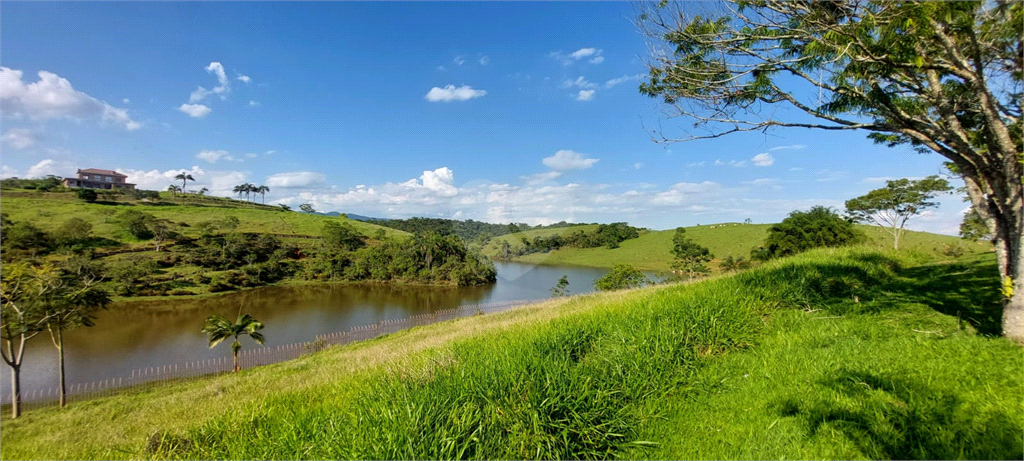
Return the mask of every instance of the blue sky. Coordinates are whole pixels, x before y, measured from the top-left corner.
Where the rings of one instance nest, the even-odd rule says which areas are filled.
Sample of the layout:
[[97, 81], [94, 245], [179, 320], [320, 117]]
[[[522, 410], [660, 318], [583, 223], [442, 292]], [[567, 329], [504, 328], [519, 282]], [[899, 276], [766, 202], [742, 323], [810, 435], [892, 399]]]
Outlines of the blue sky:
[[[654, 228], [732, 221], [777, 222], [793, 210], [820, 204], [840, 208], [845, 200], [884, 185], [885, 178], [918, 177], [941, 173], [941, 157], [872, 145], [862, 133], [829, 133], [806, 130], [780, 130], [668, 145], [651, 142], [651, 128], [676, 136], [686, 121], [665, 118], [658, 102], [637, 92], [649, 47], [632, 22], [635, 13], [630, 2], [409, 3], [245, 2], [31, 3], [4, 2], [0, 11], [0, 152], [4, 176], [73, 175], [76, 168], [116, 168], [142, 188], [164, 190], [183, 169], [197, 178], [188, 189], [209, 188], [213, 194], [228, 196], [233, 186], [245, 182], [271, 187], [265, 201], [383, 217], [431, 216], [499, 222], [623, 222]], [[949, 195], [938, 210], [910, 222], [910, 228], [955, 234], [965, 203]]]

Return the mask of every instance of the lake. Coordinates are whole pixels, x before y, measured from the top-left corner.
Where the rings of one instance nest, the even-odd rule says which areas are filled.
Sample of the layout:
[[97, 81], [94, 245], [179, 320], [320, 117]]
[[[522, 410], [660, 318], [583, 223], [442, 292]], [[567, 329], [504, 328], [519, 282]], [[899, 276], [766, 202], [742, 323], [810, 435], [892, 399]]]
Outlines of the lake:
[[[316, 335], [348, 330], [354, 327], [472, 304], [549, 298], [551, 289], [563, 275], [568, 277], [571, 295], [593, 292], [592, 283], [608, 270], [597, 268], [552, 266], [496, 262], [497, 283], [480, 287], [441, 287], [373, 284], [317, 284], [281, 287], [266, 287], [201, 299], [175, 299], [119, 304], [99, 313], [95, 327], [72, 330], [65, 335], [67, 381], [69, 385], [129, 376], [133, 370], [230, 356], [230, 340], [214, 349], [208, 348], [206, 336], [201, 331], [207, 317], [216, 313], [234, 321], [240, 309], [264, 323], [265, 346], [273, 346], [312, 341]], [[22, 372], [22, 392], [58, 386], [56, 349], [45, 331], [29, 342]], [[6, 400], [10, 394], [10, 379], [0, 379], [0, 395]], [[241, 340], [244, 350], [258, 347], [245, 336]], [[9, 375], [10, 367], [2, 368]]]

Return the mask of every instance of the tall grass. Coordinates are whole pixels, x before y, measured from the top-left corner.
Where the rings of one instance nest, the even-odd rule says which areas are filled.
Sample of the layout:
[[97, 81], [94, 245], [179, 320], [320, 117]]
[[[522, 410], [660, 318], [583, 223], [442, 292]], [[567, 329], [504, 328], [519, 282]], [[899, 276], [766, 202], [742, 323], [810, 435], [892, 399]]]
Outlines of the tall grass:
[[[623, 302], [602, 304], [532, 329], [521, 328], [485, 338], [459, 342], [436, 352], [424, 365], [381, 372], [361, 382], [355, 394], [329, 387], [271, 398], [251, 410], [225, 415], [183, 437], [184, 441], [159, 455], [186, 458], [368, 458], [375, 459], [494, 458], [595, 459], [618, 457], [631, 448], [655, 446], [655, 442], [641, 437], [641, 428], [660, 413], [649, 404], [686, 388], [702, 359], [756, 345], [767, 318], [778, 308], [819, 306], [838, 312], [855, 311], [855, 305], [872, 299], [872, 288], [892, 282], [899, 261], [859, 251], [832, 251], [775, 263], [735, 277], [691, 285], [644, 291]], [[583, 298], [575, 302], [594, 302], [595, 298]]]

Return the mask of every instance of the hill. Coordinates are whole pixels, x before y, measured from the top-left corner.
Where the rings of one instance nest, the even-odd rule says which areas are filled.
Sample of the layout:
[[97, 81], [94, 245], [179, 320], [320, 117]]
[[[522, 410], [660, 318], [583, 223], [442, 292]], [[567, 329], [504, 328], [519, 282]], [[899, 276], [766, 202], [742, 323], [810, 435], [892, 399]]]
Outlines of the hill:
[[[539, 264], [559, 265], [563, 264], [596, 267], [611, 267], [617, 264], [629, 264], [643, 270], [670, 271], [673, 258], [671, 252], [672, 240], [675, 230], [649, 231], [642, 233], [639, 238], [622, 241], [620, 248], [564, 248], [545, 253], [534, 253], [513, 259], [516, 261]], [[762, 244], [772, 224], [721, 223], [722, 224], [685, 227], [687, 236], [699, 244], [708, 248], [716, 256], [711, 265], [713, 271], [718, 271], [717, 262], [728, 256], [749, 258], [750, 250]], [[968, 243], [956, 237], [907, 230], [900, 248], [940, 255], [947, 245], [957, 246], [972, 254], [990, 251], [991, 245], [984, 242]], [[553, 235], [568, 231], [559, 229], [548, 229], [539, 231], [530, 231], [494, 239], [483, 249], [484, 253], [492, 257], [496, 257], [501, 239], [507, 239], [514, 245], [520, 235], [528, 237]], [[882, 250], [891, 249], [891, 237], [877, 226], [856, 225], [866, 234], [868, 246]], [[570, 229], [586, 229], [585, 225]]]
[[329, 348], [295, 360], [221, 376], [175, 382], [60, 408], [38, 409], [15, 421], [4, 416], [0, 447], [3, 459], [154, 458], [199, 459], [597, 458], [716, 459], [745, 458], [998, 459], [1019, 457], [1022, 449], [1024, 390], [1020, 377], [1024, 370], [1021, 347], [997, 336], [999, 321], [998, 284], [991, 254], [942, 262], [857, 248], [815, 251], [769, 263], [740, 274], [700, 282], [564, 298], [533, 306], [410, 329], [371, 341]]

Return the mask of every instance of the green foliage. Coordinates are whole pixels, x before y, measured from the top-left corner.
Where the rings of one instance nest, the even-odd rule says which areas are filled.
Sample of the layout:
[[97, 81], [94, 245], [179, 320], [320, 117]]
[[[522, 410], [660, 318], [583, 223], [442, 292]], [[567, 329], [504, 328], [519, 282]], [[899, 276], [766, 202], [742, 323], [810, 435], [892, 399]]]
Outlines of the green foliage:
[[153, 237], [153, 233], [148, 225], [154, 221], [153, 215], [129, 208], [122, 211], [117, 215], [117, 219], [123, 229], [136, 238], [142, 240], [147, 240]]
[[963, 239], [972, 241], [985, 240], [991, 240], [992, 234], [985, 222], [978, 213], [974, 207], [971, 207], [969, 211], [965, 214], [959, 227], [959, 234]]
[[37, 254], [42, 254], [48, 252], [53, 243], [51, 237], [46, 233], [34, 225], [28, 222], [9, 223], [4, 228], [4, 232], [2, 245], [7, 249], [25, 250]]
[[769, 230], [763, 248], [770, 257], [779, 257], [793, 255], [816, 247], [836, 247], [854, 244], [863, 240], [863, 235], [854, 228], [853, 224], [844, 219], [829, 208], [817, 206], [806, 212], [794, 211], [780, 223], [772, 226]]
[[568, 296], [570, 293], [568, 288], [569, 284], [567, 277], [563, 275], [558, 281], [556, 285], [550, 289], [552, 297], [559, 297]]
[[443, 236], [455, 234], [467, 242], [478, 241], [486, 241], [490, 238], [536, 229], [566, 228], [574, 225], [564, 221], [546, 226], [531, 226], [525, 223], [495, 224], [476, 221], [471, 219], [462, 221], [449, 219], [413, 217], [408, 219], [395, 219], [379, 221], [374, 221], [375, 224], [401, 230], [412, 233], [421, 233], [433, 232]]
[[638, 238], [640, 229], [630, 226], [625, 222], [602, 224], [590, 231], [577, 230], [560, 234], [556, 233], [545, 236], [536, 235], [532, 240], [524, 236], [520, 236], [521, 245], [513, 249], [507, 240], [502, 240], [500, 252], [497, 256], [503, 259], [541, 252], [548, 252], [562, 248], [589, 248], [604, 247], [608, 249], [617, 249], [622, 241]]
[[92, 237], [92, 224], [85, 221], [80, 218], [72, 217], [67, 220], [54, 232], [53, 237], [55, 243], [59, 246], [69, 247], [78, 244], [84, 243]]
[[140, 283], [143, 278], [152, 274], [157, 271], [158, 265], [156, 261], [152, 259], [137, 255], [133, 255], [130, 257], [112, 264], [109, 268], [108, 275], [114, 284], [119, 294], [124, 295], [129, 295], [146, 285]]
[[365, 237], [356, 230], [351, 224], [345, 223], [339, 223], [332, 221], [328, 221], [323, 224], [322, 237], [321, 241], [324, 248], [328, 251], [341, 249], [349, 251], [354, 251], [365, 246]]
[[675, 260], [672, 265], [673, 269], [681, 272], [691, 279], [710, 273], [710, 269], [706, 264], [714, 258], [709, 249], [698, 244], [686, 237], [684, 228], [680, 227], [675, 230], [672, 250]]
[[0, 188], [9, 189], [24, 189], [46, 191], [56, 191], [63, 188], [60, 177], [49, 175], [41, 179], [20, 179], [16, 177], [8, 178], [0, 180]]
[[86, 188], [81, 188], [76, 191], [77, 197], [89, 203], [93, 203], [97, 200], [98, 196], [95, 190]]
[[735, 258], [731, 255], [729, 255], [719, 263], [721, 269], [726, 272], [732, 272], [749, 269], [751, 266], [751, 262], [742, 257]]
[[300, 210], [306, 213], [311, 213], [311, 214], [316, 212], [312, 205], [308, 203], [304, 203], [299, 206]]
[[633, 288], [638, 288], [650, 282], [642, 272], [632, 266], [624, 264], [619, 264], [614, 267], [606, 274], [594, 282], [594, 286], [597, 290], [606, 291]]
[[219, 315], [213, 315], [207, 318], [202, 332], [207, 334], [210, 349], [214, 347], [226, 339], [233, 337], [232, 350], [234, 361], [234, 372], [240, 371], [240, 367], [237, 360], [241, 344], [238, 339], [240, 335], [247, 335], [255, 342], [259, 344], [263, 344], [265, 340], [264, 336], [258, 331], [263, 329], [264, 325], [249, 314], [240, 315], [234, 324]]

